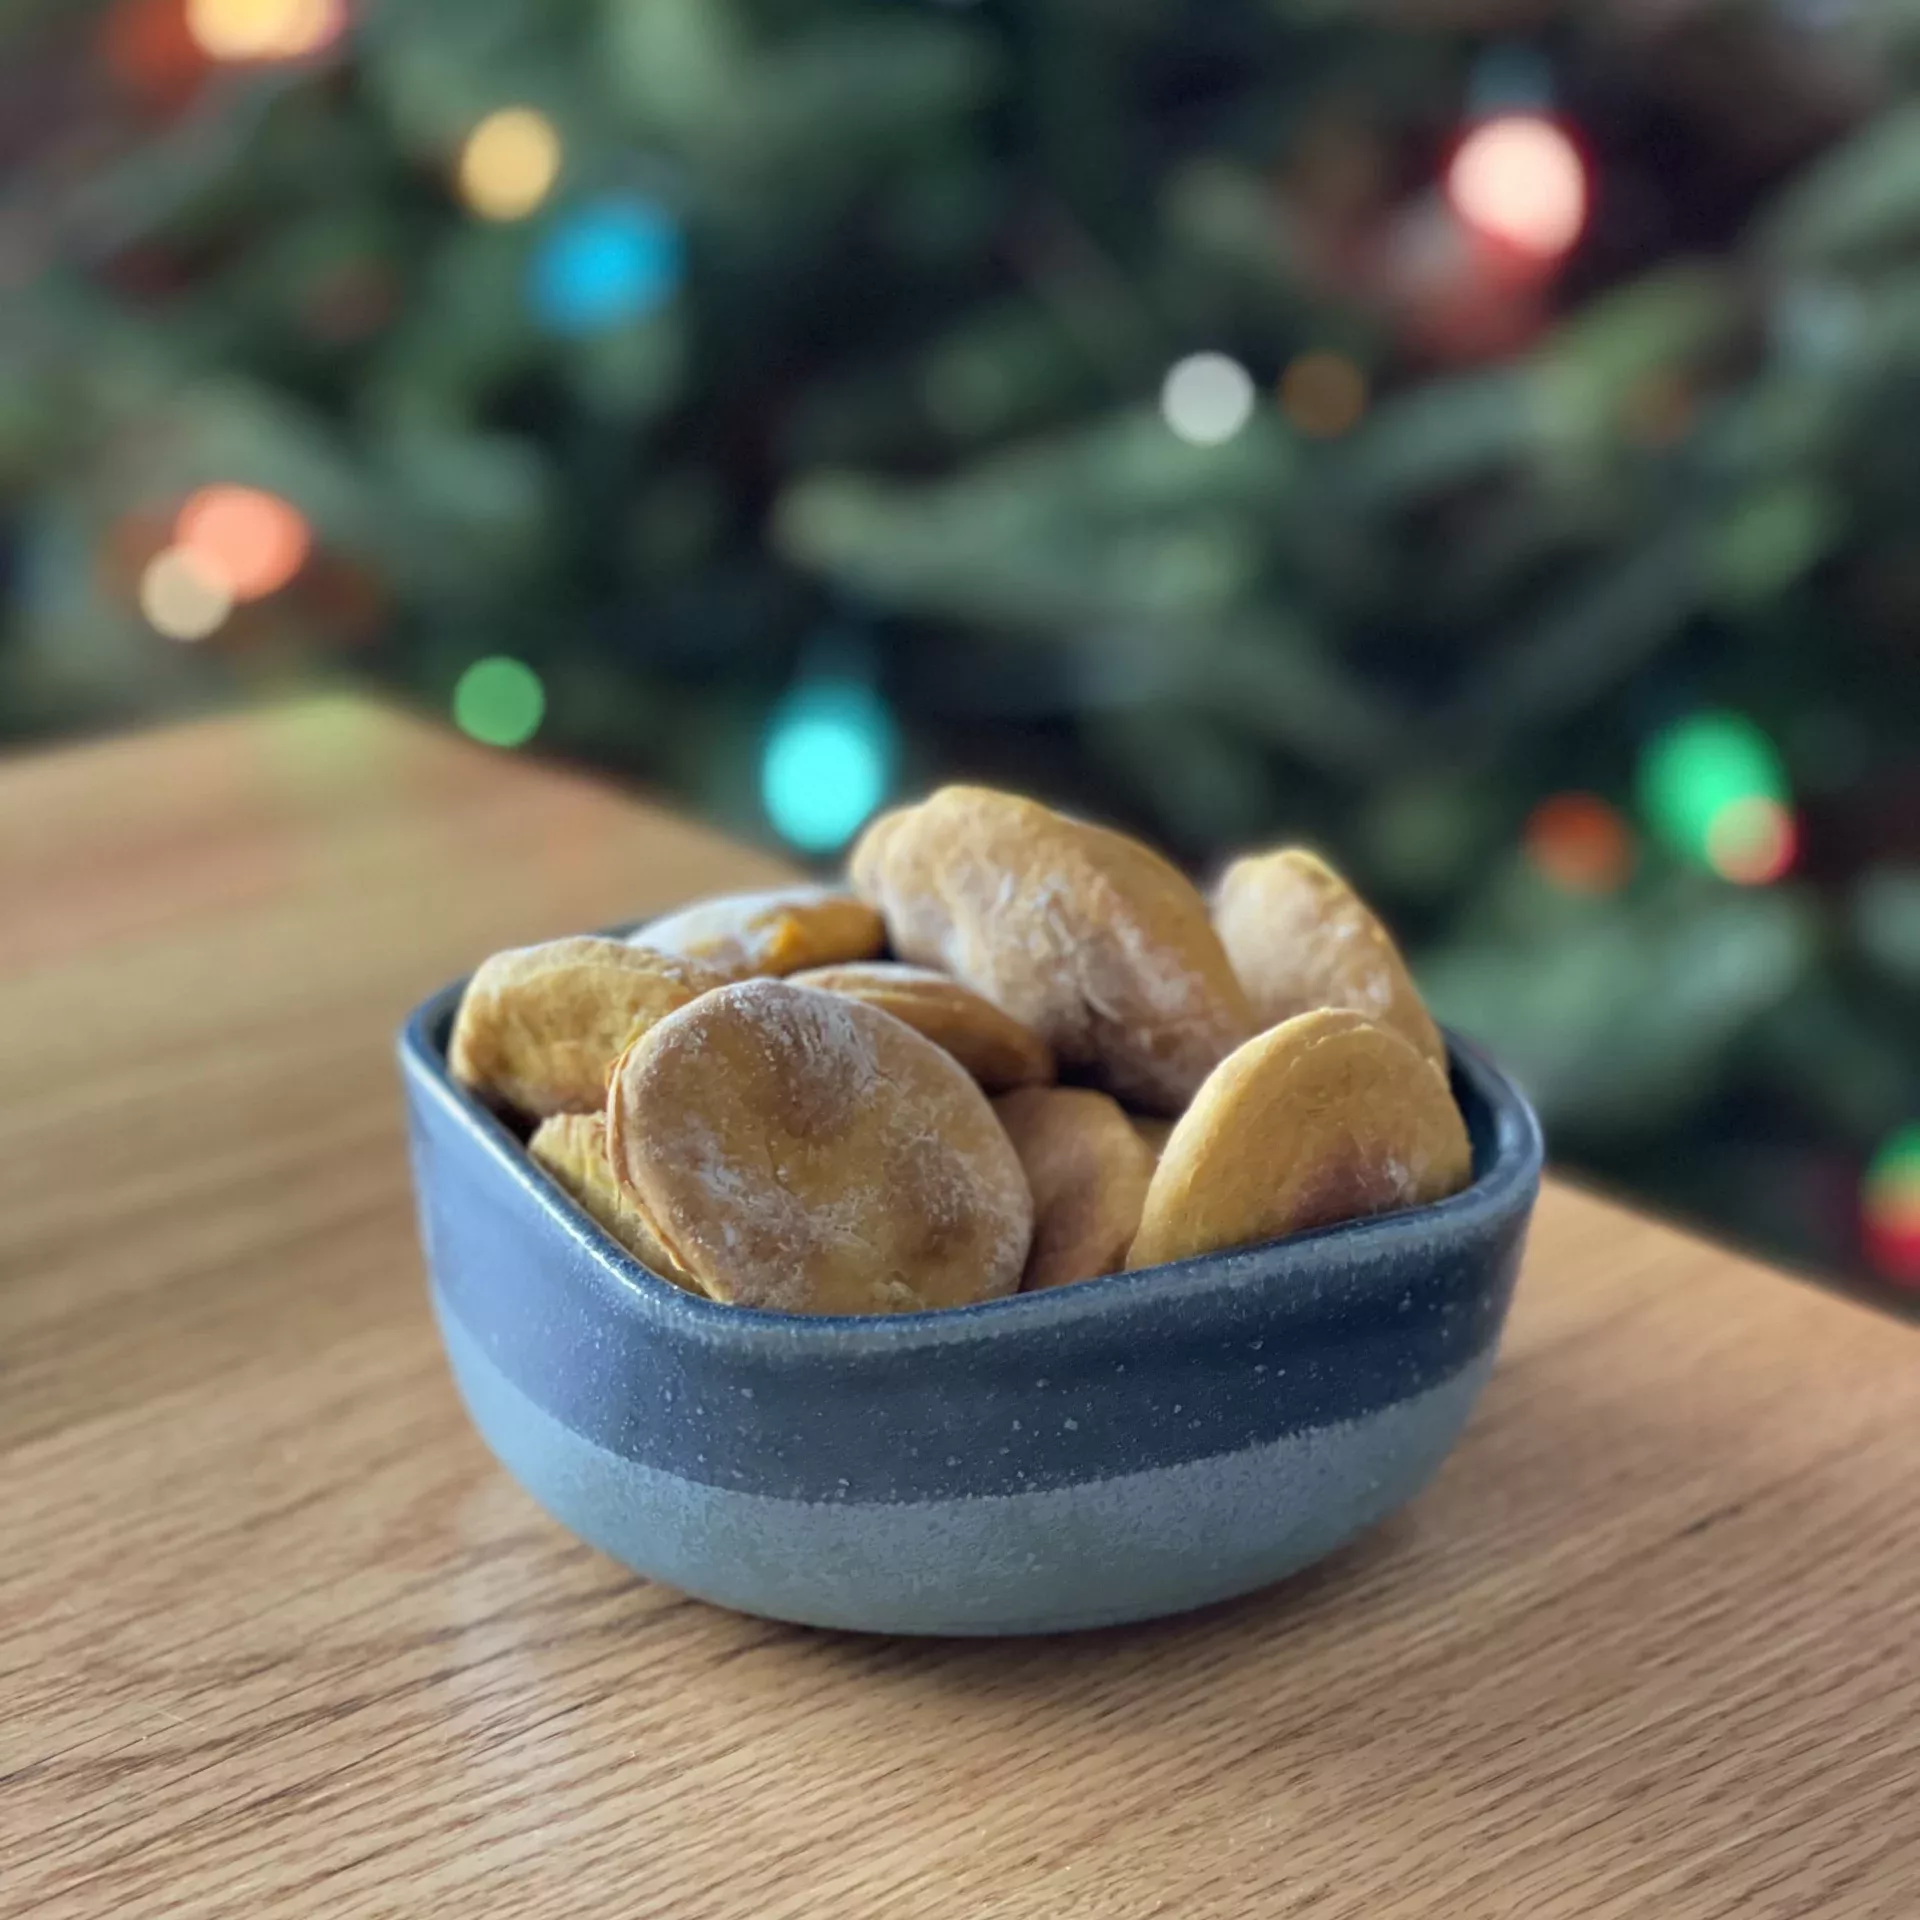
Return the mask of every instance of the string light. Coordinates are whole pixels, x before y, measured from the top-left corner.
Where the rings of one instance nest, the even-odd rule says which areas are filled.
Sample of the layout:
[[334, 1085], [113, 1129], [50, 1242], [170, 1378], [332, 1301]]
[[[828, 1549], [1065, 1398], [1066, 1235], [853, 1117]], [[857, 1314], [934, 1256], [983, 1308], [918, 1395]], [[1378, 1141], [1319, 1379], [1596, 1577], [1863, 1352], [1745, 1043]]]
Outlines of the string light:
[[898, 751], [893, 719], [883, 703], [866, 687], [848, 683], [824, 683], [798, 689], [778, 705], [768, 730], [761, 771], [762, 802], [773, 827], [790, 843], [808, 852], [827, 853], [843, 845], [887, 796]]
[[1785, 772], [1771, 739], [1750, 720], [1736, 713], [1709, 712], [1692, 715], [1661, 732], [1645, 749], [1639, 771], [1640, 804], [1652, 828], [1678, 853], [1739, 884], [1764, 884], [1782, 876], [1792, 866], [1798, 839]]
[[1920, 1287], [1920, 1122], [1911, 1122], [1897, 1129], [1879, 1148], [1868, 1167], [1861, 1186], [1861, 1213], [1863, 1237], [1869, 1259], [1885, 1276], [1899, 1284]]
[[1798, 850], [1798, 830], [1793, 814], [1776, 799], [1756, 793], [1729, 801], [1713, 816], [1706, 830], [1706, 861], [1721, 878], [1742, 885], [1765, 885], [1781, 878], [1790, 871]]
[[207, 638], [225, 622], [235, 604], [231, 591], [220, 578], [206, 570], [196, 555], [177, 545], [164, 548], [147, 563], [139, 579], [137, 598], [141, 612], [155, 630], [166, 638], [190, 644]]
[[1159, 404], [1165, 421], [1175, 434], [1193, 445], [1208, 446], [1224, 443], [1242, 430], [1252, 415], [1256, 396], [1255, 384], [1245, 367], [1231, 357], [1217, 352], [1200, 352], [1181, 359], [1168, 370], [1162, 385]]
[[191, 34], [182, 0], [118, 0], [100, 25], [100, 48], [105, 65], [124, 85], [156, 102], [182, 103], [200, 85], [205, 73], [205, 56]]
[[293, 579], [307, 559], [311, 542], [306, 520], [289, 502], [261, 489], [221, 483], [198, 490], [182, 506], [175, 527], [176, 544], [190, 551], [205, 572], [221, 581], [234, 599], [244, 601], [270, 595]]
[[343, 0], [186, 0], [186, 20], [191, 37], [209, 58], [227, 63], [301, 58], [318, 52], [338, 37], [347, 22]]
[[683, 275], [683, 246], [678, 227], [658, 206], [634, 196], [610, 196], [574, 209], [548, 234], [532, 260], [530, 298], [537, 320], [558, 335], [587, 335], [641, 319], [668, 302]]
[[471, 210], [485, 219], [509, 221], [526, 217], [547, 197], [559, 174], [562, 157], [561, 139], [549, 118], [528, 107], [508, 107], [488, 115], [474, 127], [462, 149], [457, 170], [457, 188]]
[[1540, 115], [1511, 114], [1484, 121], [1469, 132], [1454, 154], [1445, 179], [1448, 198], [1458, 218], [1477, 232], [1541, 262], [1558, 259], [1572, 249], [1585, 225], [1589, 198], [1586, 172], [1577, 148], [1560, 126]]
[[1554, 885], [1570, 893], [1602, 895], [1617, 891], [1629, 876], [1635, 859], [1631, 831], [1616, 809], [1599, 796], [1581, 791], [1551, 795], [1538, 804], [1528, 818], [1523, 843], [1528, 860]]
[[474, 739], [491, 746], [509, 748], [521, 746], [537, 732], [546, 711], [546, 693], [539, 675], [527, 664], [510, 656], [489, 656], [473, 662], [460, 676], [453, 691], [452, 710], [457, 727]]
[[1335, 438], [1353, 429], [1364, 413], [1368, 398], [1367, 377], [1351, 359], [1332, 351], [1311, 351], [1297, 356], [1283, 372], [1279, 390], [1282, 407], [1293, 427], [1313, 438]]

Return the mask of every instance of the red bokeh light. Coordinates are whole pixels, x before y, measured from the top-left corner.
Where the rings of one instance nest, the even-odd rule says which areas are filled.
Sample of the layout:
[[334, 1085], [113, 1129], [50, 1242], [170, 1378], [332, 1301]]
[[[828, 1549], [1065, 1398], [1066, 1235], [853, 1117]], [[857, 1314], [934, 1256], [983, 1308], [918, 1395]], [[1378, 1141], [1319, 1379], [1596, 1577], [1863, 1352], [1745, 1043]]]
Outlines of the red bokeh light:
[[1793, 813], [1778, 801], [1766, 796], [1755, 795], [1730, 801], [1714, 815], [1707, 829], [1706, 850], [1709, 863], [1721, 878], [1741, 885], [1765, 885], [1781, 879], [1791, 870], [1799, 849], [1799, 828]]
[[1635, 856], [1631, 831], [1617, 810], [1598, 796], [1580, 791], [1550, 795], [1533, 810], [1525, 826], [1524, 845], [1527, 857], [1547, 879], [1568, 892], [1609, 894], [1624, 884], [1632, 869]]
[[182, 505], [175, 527], [175, 539], [226, 586], [236, 600], [257, 599], [280, 589], [298, 573], [309, 552], [310, 536], [305, 518], [291, 505], [271, 492], [225, 483], [200, 489]]

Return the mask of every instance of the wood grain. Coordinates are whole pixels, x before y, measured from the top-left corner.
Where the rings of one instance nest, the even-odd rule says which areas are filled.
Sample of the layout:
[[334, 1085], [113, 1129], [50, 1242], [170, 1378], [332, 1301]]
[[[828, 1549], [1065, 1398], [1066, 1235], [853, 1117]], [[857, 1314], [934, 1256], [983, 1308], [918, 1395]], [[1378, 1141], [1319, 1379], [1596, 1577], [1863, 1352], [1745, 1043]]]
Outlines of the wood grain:
[[966, 1920], [1461, 1916], [1911, 1916], [1920, 1906], [1919, 1348], [1910, 1330], [1560, 1188], [1545, 1197], [1505, 1357], [1464, 1445], [1425, 1498], [1360, 1545], [1279, 1590], [1175, 1623], [1052, 1642], [929, 1645], [833, 1636], [732, 1617], [635, 1580], [550, 1525], [490, 1462], [460, 1416], [434, 1344], [414, 1250], [389, 1037], [407, 1004], [496, 944], [608, 921], [774, 872], [771, 864], [574, 779], [484, 755], [368, 709], [334, 704], [232, 720], [0, 766], [0, 1914], [235, 1916], [964, 1916]]

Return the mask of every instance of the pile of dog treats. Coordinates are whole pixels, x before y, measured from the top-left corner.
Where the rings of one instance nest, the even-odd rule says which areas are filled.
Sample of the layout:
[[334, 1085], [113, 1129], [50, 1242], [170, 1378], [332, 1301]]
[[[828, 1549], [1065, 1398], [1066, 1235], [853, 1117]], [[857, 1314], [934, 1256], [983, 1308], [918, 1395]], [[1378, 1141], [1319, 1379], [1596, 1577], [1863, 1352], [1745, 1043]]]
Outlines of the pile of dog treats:
[[1172, 865], [1138, 841], [1004, 792], [956, 785], [874, 821], [853, 849], [845, 891], [813, 886], [717, 899], [672, 913], [623, 940], [578, 936], [493, 955], [472, 976], [457, 1014], [448, 1055], [457, 1080], [532, 1129], [527, 1150], [588, 1214], [659, 1276], [720, 1302], [792, 1313], [875, 1313], [957, 1306], [1198, 1255], [1436, 1200], [1467, 1184], [1469, 1143], [1447, 1081], [1445, 1047], [1390, 937], [1349, 887], [1314, 855], [1291, 847], [1235, 861], [1208, 900]]

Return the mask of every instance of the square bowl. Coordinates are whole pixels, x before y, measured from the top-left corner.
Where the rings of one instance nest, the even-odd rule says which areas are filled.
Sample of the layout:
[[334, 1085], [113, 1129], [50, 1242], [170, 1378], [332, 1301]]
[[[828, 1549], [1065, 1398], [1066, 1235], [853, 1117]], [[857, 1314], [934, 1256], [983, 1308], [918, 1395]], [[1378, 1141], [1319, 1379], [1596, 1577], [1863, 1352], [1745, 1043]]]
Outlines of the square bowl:
[[1452, 1080], [1473, 1142], [1473, 1182], [1444, 1202], [1278, 1241], [959, 1309], [878, 1317], [796, 1317], [719, 1305], [663, 1281], [617, 1244], [537, 1167], [504, 1124], [450, 1079], [445, 1046], [462, 987], [456, 982], [414, 1011], [398, 1040], [421, 1233], [435, 1314], [459, 1392], [488, 1446], [560, 1523], [642, 1574], [736, 1610], [832, 1628], [923, 1634], [1015, 1634], [1109, 1625], [1187, 1610], [1265, 1585], [1315, 1560], [1413, 1497], [1449, 1452], [1491, 1368], [1541, 1174], [1541, 1133], [1518, 1089], [1468, 1046], [1451, 1042]]

